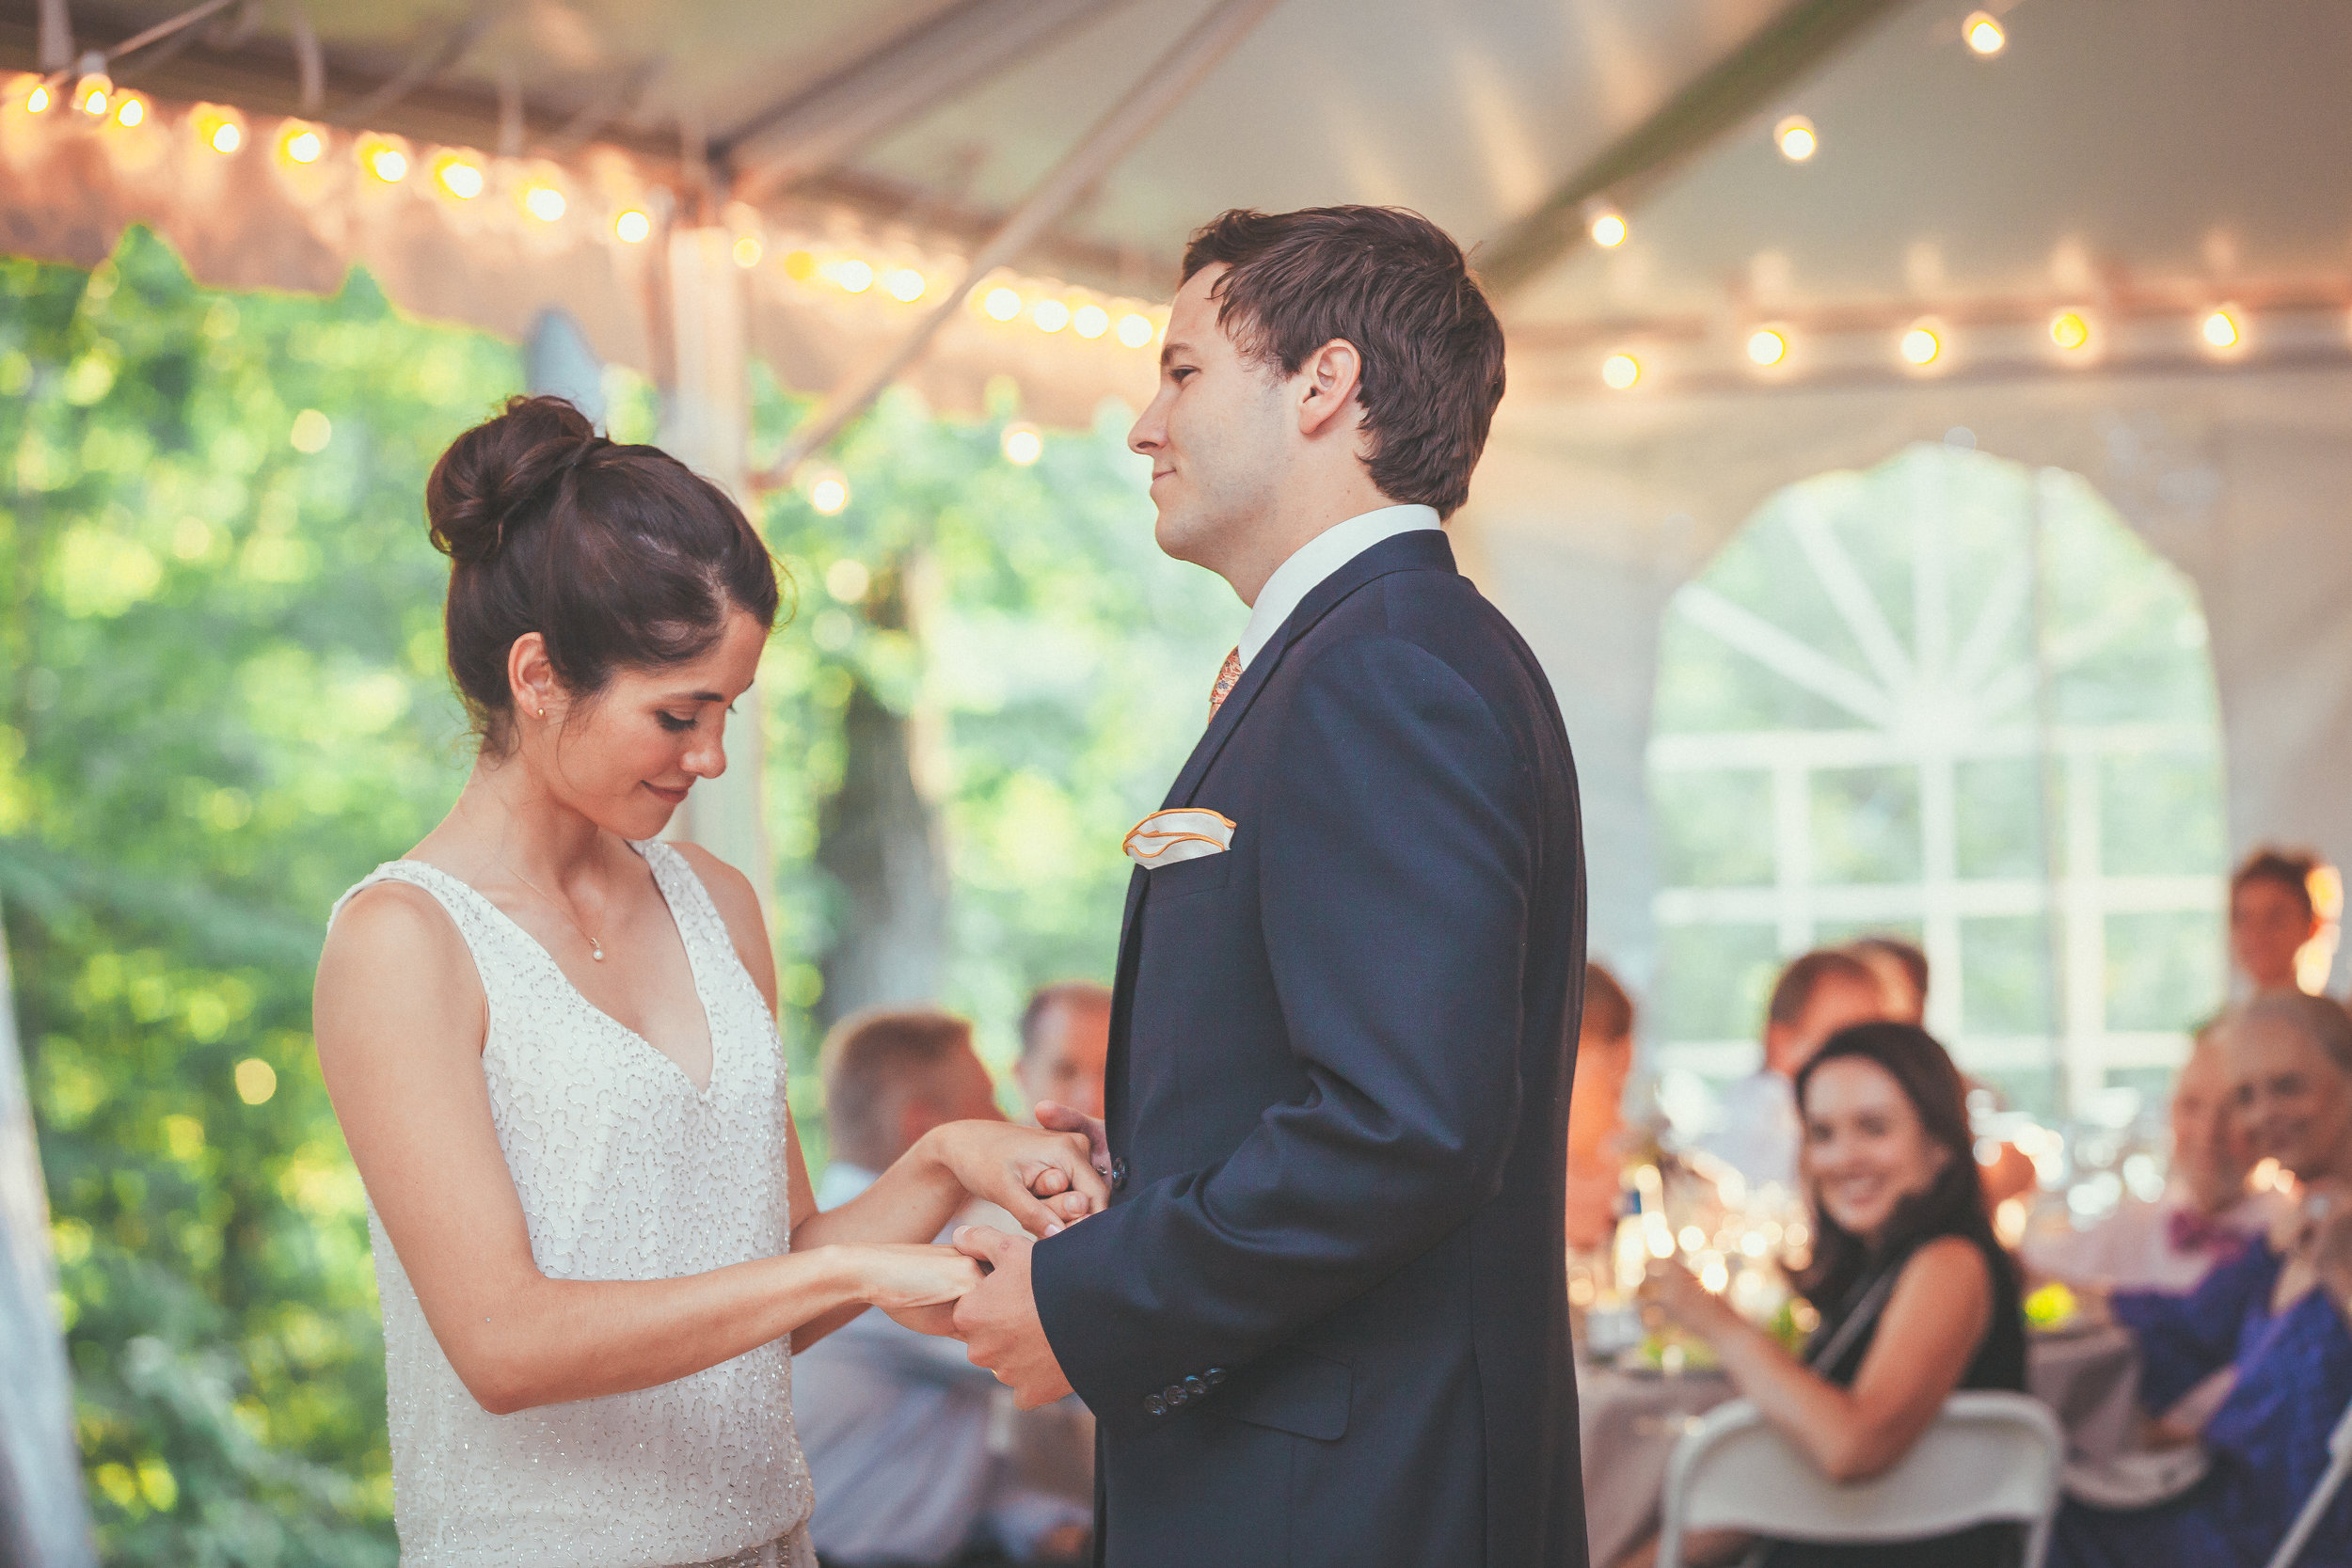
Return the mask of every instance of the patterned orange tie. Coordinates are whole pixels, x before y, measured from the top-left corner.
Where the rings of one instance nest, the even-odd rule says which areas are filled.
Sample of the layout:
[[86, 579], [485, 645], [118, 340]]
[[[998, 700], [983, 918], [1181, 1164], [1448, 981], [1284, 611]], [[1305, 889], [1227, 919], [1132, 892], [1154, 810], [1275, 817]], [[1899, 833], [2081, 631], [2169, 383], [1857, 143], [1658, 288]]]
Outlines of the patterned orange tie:
[[1209, 708], [1209, 718], [1212, 722], [1217, 712], [1239, 680], [1243, 670], [1236, 647], [1228, 654], [1220, 669], [1212, 691]]

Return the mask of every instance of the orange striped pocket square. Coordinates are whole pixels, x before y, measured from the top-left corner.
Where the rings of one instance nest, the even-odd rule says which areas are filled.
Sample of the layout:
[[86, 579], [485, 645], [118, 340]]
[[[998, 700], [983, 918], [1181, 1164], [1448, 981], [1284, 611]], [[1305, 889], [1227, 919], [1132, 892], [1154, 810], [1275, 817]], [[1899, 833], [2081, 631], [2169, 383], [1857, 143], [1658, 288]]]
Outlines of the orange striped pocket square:
[[1122, 847], [1127, 858], [1149, 869], [1229, 850], [1235, 827], [1234, 821], [1205, 808], [1176, 808], [1155, 812], [1139, 822], [1126, 836]]

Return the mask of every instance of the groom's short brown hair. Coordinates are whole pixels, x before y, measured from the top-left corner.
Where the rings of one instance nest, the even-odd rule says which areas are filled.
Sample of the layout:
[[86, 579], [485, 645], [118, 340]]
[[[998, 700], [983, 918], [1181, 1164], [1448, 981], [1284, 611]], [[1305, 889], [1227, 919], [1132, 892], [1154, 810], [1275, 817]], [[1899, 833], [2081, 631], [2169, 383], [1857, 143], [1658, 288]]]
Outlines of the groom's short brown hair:
[[1428, 219], [1398, 207], [1342, 206], [1272, 214], [1232, 209], [1193, 233], [1184, 258], [1184, 281], [1214, 263], [1230, 269], [1216, 286], [1219, 323], [1246, 356], [1295, 375], [1309, 356], [1334, 339], [1351, 342], [1361, 356], [1359, 400], [1370, 445], [1369, 470], [1375, 487], [1397, 503], [1424, 503], [1448, 516], [1462, 504], [1504, 388], [1504, 343], [1499, 324], [1456, 243]]

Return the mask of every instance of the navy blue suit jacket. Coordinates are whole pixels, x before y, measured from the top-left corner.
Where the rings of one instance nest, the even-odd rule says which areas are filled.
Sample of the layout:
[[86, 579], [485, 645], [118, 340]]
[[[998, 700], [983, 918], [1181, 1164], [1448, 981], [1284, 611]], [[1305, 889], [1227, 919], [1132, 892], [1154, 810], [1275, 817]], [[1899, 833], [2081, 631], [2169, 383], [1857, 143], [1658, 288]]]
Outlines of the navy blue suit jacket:
[[1583, 873], [1574, 766], [1547, 678], [1512, 627], [1456, 570], [1444, 534], [1422, 530], [1368, 548], [1310, 594], [1239, 680], [1168, 797], [1167, 805], [1213, 808], [1235, 821], [1231, 850], [1134, 874], [1122, 926], [1106, 1094], [1115, 1191], [1111, 1208], [1036, 1245], [1032, 1279], [1041, 1321], [1066, 1374], [1099, 1419], [1098, 1552], [1110, 1568], [1341, 1564], [1353, 1568], [1551, 1568], [1586, 1561], [1563, 1245], [1566, 1111], [1583, 964]]

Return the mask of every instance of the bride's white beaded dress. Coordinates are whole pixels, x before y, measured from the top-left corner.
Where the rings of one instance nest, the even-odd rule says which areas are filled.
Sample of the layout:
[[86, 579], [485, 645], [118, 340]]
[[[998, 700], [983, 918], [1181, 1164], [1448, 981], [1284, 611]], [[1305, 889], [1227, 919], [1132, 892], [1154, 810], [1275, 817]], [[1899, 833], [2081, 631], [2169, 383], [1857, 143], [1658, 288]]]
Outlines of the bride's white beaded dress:
[[[713, 1058], [709, 1085], [698, 1090], [676, 1063], [587, 1001], [538, 942], [468, 883], [419, 861], [388, 862], [343, 896], [390, 879], [424, 889], [447, 911], [468, 944], [489, 1003], [483, 1063], [497, 1134], [522, 1204], [536, 1265], [549, 1277], [607, 1280], [675, 1278], [788, 1250], [786, 1071], [774, 1023], [701, 881], [675, 848], [652, 840], [639, 845], [681, 935], [708, 1025]], [[493, 1417], [468, 1393], [437, 1343], [371, 1202], [370, 1225], [384, 1317], [396, 1521], [405, 1568], [659, 1568], [678, 1564], [753, 1568], [816, 1568], [806, 1528], [814, 1496], [792, 1420], [789, 1340], [778, 1340], [692, 1376], [642, 1390]]]

